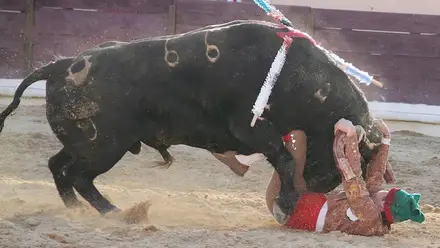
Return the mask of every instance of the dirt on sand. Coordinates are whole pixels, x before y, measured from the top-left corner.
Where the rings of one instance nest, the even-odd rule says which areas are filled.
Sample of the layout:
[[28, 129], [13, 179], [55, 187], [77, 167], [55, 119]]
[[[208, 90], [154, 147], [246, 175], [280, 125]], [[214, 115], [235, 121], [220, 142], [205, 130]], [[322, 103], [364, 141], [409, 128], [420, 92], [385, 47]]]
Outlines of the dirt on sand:
[[[125, 247], [129, 248], [144, 247], [336, 247], [440, 247], [440, 141], [436, 138], [409, 132], [396, 132], [392, 134], [391, 161], [398, 179], [396, 185], [408, 190], [422, 193], [421, 203], [426, 214], [426, 222], [422, 224], [407, 222], [394, 225], [391, 234], [381, 237], [365, 237], [348, 235], [338, 232], [327, 234], [317, 234], [288, 230], [275, 223], [266, 208], [264, 200], [265, 191], [272, 169], [267, 162], [261, 162], [252, 166], [244, 178], [238, 177], [206, 151], [185, 146], [176, 146], [169, 149], [177, 161], [167, 170], [152, 167], [155, 161], [161, 161], [160, 154], [145, 145], [141, 154], [136, 156], [129, 153], [110, 171], [96, 179], [96, 185], [112, 202], [125, 211], [121, 214], [102, 217], [93, 209], [83, 209], [71, 210], [64, 207], [55, 188], [51, 174], [47, 166], [48, 158], [58, 152], [62, 146], [52, 133], [45, 117], [44, 100], [25, 99], [14, 116], [7, 119], [4, 130], [0, 135], [0, 248], [31, 247], [68, 247], [72, 248], [89, 247]], [[3, 110], [11, 99], [1, 99], [0, 109]], [[135, 214], [127, 218], [128, 211]]]

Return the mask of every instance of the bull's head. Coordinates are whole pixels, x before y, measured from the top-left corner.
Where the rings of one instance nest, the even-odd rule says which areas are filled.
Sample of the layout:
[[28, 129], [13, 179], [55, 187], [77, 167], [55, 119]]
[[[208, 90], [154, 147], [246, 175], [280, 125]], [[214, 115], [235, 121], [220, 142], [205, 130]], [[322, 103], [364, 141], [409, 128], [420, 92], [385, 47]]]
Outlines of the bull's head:
[[[274, 105], [283, 106], [279, 108], [278, 116], [282, 110], [292, 114], [284, 116], [282, 121], [291, 126], [283, 126], [281, 123], [282, 129], [288, 129], [301, 128], [307, 131], [326, 135], [333, 136], [333, 126], [339, 119], [344, 118], [352, 121], [354, 125], [361, 125], [365, 131], [365, 136], [360, 145], [360, 150], [367, 163], [370, 159], [382, 137], [381, 133], [377, 127], [373, 125], [373, 119], [369, 110], [368, 103], [361, 89], [321, 50], [305, 39], [294, 39], [294, 40], [289, 50], [285, 65], [278, 81], [280, 86], [275, 87], [273, 93]], [[298, 122], [298, 115], [304, 120]], [[290, 115], [292, 119], [289, 120]]]

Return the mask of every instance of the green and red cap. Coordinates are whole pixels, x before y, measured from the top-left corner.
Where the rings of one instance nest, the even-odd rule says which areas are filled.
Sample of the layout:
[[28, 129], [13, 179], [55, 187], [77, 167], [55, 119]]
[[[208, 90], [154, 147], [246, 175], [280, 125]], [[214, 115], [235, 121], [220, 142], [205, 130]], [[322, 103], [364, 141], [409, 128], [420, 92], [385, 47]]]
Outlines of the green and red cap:
[[424, 222], [425, 218], [424, 214], [419, 208], [419, 202], [421, 195], [417, 193], [411, 194], [402, 189], [398, 188], [392, 188], [388, 193], [385, 199], [384, 207], [384, 211], [387, 221], [391, 224], [404, 221], [409, 220], [420, 223]]

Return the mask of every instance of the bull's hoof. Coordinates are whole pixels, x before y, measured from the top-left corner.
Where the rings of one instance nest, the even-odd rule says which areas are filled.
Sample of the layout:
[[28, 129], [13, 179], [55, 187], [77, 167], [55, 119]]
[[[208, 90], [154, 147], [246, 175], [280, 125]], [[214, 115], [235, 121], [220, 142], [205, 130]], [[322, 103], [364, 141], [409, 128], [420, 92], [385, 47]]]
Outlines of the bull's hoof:
[[104, 209], [100, 209], [99, 211], [101, 215], [101, 216], [105, 216], [113, 213], [120, 213], [121, 211], [120, 209], [114, 206], [110, 206], [110, 207]]
[[74, 199], [76, 200], [68, 200], [65, 202], [65, 206], [70, 209], [82, 208], [86, 208], [87, 207], [85, 203], [78, 201], [80, 200]]
[[273, 215], [278, 223], [283, 225], [287, 224], [289, 217], [289, 216], [284, 213], [276, 202], [276, 200], [273, 205]]
[[168, 160], [170, 161], [165, 161], [159, 162], [161, 161], [156, 161], [154, 166], [152, 166], [153, 168], [158, 167], [165, 169], [168, 169], [171, 165], [173, 162], [173, 160]]
[[289, 200], [289, 198], [285, 199], [279, 197], [275, 199], [273, 209], [277, 208], [277, 212], [279, 213], [279, 218], [282, 218], [279, 220], [284, 220], [284, 219], [289, 217], [293, 212], [293, 200]]

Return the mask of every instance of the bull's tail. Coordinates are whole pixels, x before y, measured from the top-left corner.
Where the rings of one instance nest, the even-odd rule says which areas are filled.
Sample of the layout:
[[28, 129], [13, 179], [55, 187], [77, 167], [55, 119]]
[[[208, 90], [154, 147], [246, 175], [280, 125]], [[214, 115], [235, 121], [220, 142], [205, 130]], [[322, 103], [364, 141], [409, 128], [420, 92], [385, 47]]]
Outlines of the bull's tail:
[[62, 68], [61, 70], [66, 70], [70, 66], [73, 61], [73, 58], [64, 58], [66, 59], [61, 59], [44, 66], [34, 71], [26, 77], [18, 87], [14, 95], [13, 101], [9, 105], [0, 115], [0, 133], [4, 126], [4, 122], [7, 117], [18, 107], [20, 103], [20, 99], [24, 92], [29, 86], [38, 81], [42, 80], [46, 80], [50, 79], [51, 75], [55, 73]]

